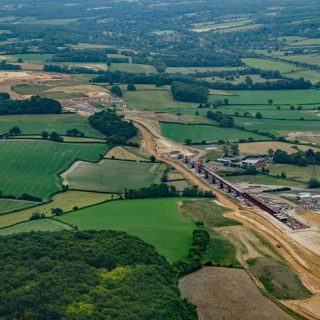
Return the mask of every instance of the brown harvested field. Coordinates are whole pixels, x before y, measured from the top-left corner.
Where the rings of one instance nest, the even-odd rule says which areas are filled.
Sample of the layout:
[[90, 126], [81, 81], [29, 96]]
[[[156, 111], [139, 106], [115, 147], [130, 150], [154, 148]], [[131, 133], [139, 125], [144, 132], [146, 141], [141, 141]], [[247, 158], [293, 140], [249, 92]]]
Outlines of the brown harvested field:
[[311, 211], [307, 212], [301, 212], [297, 214], [302, 217], [306, 220], [312, 224], [316, 225], [320, 230], [320, 213], [315, 211]]
[[275, 150], [280, 149], [290, 153], [298, 152], [296, 151], [298, 150], [292, 147], [298, 147], [299, 150], [305, 151], [309, 149], [313, 149], [319, 151], [319, 148], [315, 147], [306, 146], [300, 145], [299, 146], [292, 144], [283, 142], [271, 141], [267, 141], [265, 142], [261, 142], [245, 143], [239, 144], [239, 149], [241, 153], [253, 154], [254, 153], [267, 153], [269, 149], [271, 149]]
[[206, 267], [181, 279], [180, 282], [180, 288], [183, 297], [187, 298], [190, 302], [196, 305], [200, 320], [281, 320], [292, 320], [293, 318], [262, 294], [245, 270], [228, 268], [214, 267]]

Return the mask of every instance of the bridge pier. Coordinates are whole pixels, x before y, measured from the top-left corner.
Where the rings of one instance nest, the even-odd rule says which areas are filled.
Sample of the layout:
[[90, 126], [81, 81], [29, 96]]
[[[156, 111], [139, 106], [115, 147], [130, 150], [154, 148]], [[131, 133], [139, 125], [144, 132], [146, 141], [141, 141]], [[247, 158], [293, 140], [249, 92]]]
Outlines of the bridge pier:
[[220, 189], [224, 189], [224, 184], [220, 182]]
[[205, 173], [205, 179], [208, 179], [209, 177], [208, 173], [206, 171]]

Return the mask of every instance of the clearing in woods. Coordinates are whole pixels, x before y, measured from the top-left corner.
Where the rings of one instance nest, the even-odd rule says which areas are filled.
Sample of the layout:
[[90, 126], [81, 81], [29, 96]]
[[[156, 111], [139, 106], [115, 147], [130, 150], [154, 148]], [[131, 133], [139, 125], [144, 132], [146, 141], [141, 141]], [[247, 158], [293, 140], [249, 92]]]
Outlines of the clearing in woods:
[[69, 185], [71, 189], [105, 192], [117, 192], [124, 191], [124, 189], [135, 189], [141, 187], [148, 187], [152, 184], [156, 183], [160, 183], [163, 173], [166, 167], [165, 164], [146, 162], [104, 159], [99, 162], [95, 163], [80, 161], [77, 162], [61, 175], [64, 179], [64, 183]]
[[194, 224], [182, 218], [176, 202], [184, 199], [180, 198], [164, 198], [162, 199], [146, 199], [113, 201], [69, 213], [64, 215], [59, 218], [63, 221], [69, 223], [82, 229], [109, 230], [124, 231], [132, 235], [137, 236], [143, 240], [155, 246], [158, 252], [163, 255], [171, 262], [180, 260], [186, 258], [192, 242], [192, 233], [195, 228]]

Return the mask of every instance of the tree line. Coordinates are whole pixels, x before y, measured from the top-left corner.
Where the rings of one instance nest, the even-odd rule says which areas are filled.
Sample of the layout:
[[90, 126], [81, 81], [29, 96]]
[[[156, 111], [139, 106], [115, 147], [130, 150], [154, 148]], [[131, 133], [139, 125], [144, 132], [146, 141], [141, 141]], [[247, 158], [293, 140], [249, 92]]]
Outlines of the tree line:
[[137, 199], [148, 198], [171, 197], [180, 197], [178, 196], [187, 197], [196, 197], [213, 198], [216, 196], [210, 191], [205, 191], [199, 190], [197, 186], [188, 187], [184, 188], [182, 192], [178, 191], [175, 186], [170, 186], [164, 183], [159, 184], [154, 184], [149, 187], [145, 187], [136, 189], [126, 189], [123, 196], [126, 199]]
[[292, 164], [305, 167], [306, 166], [310, 164], [310, 165], [317, 164], [315, 165], [320, 165], [320, 153], [319, 151], [315, 152], [311, 149], [308, 150], [304, 152], [305, 151], [298, 151], [294, 153], [290, 154], [283, 150], [277, 149], [274, 153], [272, 158], [274, 163], [285, 164]]
[[215, 111], [208, 111], [207, 113], [207, 117], [212, 120], [217, 121], [220, 127], [228, 128], [232, 128], [235, 126], [233, 118], [228, 116], [224, 116], [220, 111], [213, 112]]

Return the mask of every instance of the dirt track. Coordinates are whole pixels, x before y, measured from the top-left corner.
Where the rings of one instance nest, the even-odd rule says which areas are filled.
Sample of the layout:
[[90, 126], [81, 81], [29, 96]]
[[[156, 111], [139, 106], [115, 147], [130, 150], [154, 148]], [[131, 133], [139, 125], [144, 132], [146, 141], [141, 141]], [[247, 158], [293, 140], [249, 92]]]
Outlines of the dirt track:
[[136, 122], [135, 124], [141, 131], [145, 142], [145, 146], [148, 152], [154, 155], [160, 160], [169, 164], [177, 170], [182, 173], [184, 177], [192, 183], [198, 185], [200, 189], [208, 190], [210, 189], [214, 191], [220, 203], [232, 210], [225, 215], [231, 218], [238, 220], [246, 226], [253, 229], [266, 238], [285, 259], [297, 273], [306, 287], [314, 294], [311, 298], [302, 301], [297, 300], [292, 302], [285, 303], [297, 312], [309, 319], [320, 320], [320, 257], [297, 243], [284, 232], [271, 223], [266, 219], [254, 211], [241, 210], [236, 203], [216, 189], [213, 185], [209, 185], [186, 169], [184, 166], [176, 162], [161, 158], [157, 152], [156, 144], [151, 133], [146, 128]]

